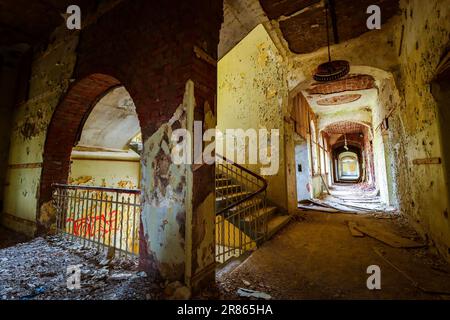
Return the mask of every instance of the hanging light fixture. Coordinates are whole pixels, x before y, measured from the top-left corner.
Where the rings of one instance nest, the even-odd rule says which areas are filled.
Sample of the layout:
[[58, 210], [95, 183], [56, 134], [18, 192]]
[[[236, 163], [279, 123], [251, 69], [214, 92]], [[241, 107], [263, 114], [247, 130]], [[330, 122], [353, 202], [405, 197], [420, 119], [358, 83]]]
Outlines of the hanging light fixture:
[[347, 142], [346, 134], [344, 134], [345, 143], [344, 147], [347, 152], [349, 150]]
[[329, 21], [328, 17], [329, 7], [329, 0], [325, 0], [325, 5], [326, 27], [327, 38], [328, 56], [328, 62], [319, 65], [313, 77], [316, 81], [323, 82], [331, 81], [336, 80], [343, 77], [348, 74], [350, 70], [350, 66], [348, 61], [342, 60], [332, 60], [331, 55], [330, 41], [329, 30]]

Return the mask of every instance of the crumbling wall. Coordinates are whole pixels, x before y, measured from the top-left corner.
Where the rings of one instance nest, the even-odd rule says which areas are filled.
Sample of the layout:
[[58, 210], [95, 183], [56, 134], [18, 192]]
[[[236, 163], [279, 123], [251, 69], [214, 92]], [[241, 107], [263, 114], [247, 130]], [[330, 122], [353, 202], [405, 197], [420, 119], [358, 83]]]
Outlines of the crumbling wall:
[[10, 140], [9, 162], [6, 182], [2, 220], [3, 224], [15, 230], [33, 236], [36, 229], [36, 210], [38, 203], [43, 150], [46, 137], [46, 130], [53, 112], [69, 86], [76, 61], [76, 51], [78, 40], [78, 33], [70, 32], [64, 27], [55, 31], [46, 47], [36, 48], [33, 59], [28, 98], [26, 102], [21, 104], [15, 109]]
[[[287, 209], [285, 159], [284, 155], [285, 151], [284, 116], [287, 112], [287, 92], [283, 61], [271, 39], [263, 26], [259, 25], [245, 38], [223, 58], [219, 61], [218, 68], [218, 129], [225, 133], [226, 129], [253, 129], [258, 130], [264, 128], [268, 130], [275, 129], [280, 130], [279, 153], [279, 169], [277, 174], [272, 176], [264, 176], [268, 181], [268, 198], [278, 206]], [[267, 167], [267, 165], [244, 165], [259, 174], [261, 167]]]
[[[401, 103], [402, 102], [396, 85], [395, 80], [391, 74], [387, 74], [383, 77], [379, 77], [377, 81], [378, 97], [374, 110], [373, 129], [373, 136], [374, 134], [373, 145], [374, 153], [378, 151], [382, 155], [375, 158], [382, 163], [381, 172], [384, 175], [378, 183], [383, 185], [382, 196], [386, 203], [395, 207], [399, 207], [398, 198], [398, 164], [398, 141], [395, 136], [397, 131], [402, 129], [397, 126], [399, 125], [398, 118], [393, 117], [392, 115], [398, 114]], [[378, 172], [377, 177], [381, 174]], [[380, 165], [378, 168], [380, 172]]]
[[436, 68], [448, 47], [450, 34], [450, 7], [448, 1], [432, 0], [426, 2], [415, 0], [407, 1], [401, 1], [402, 13], [400, 29], [404, 26], [404, 37], [399, 49], [401, 64], [400, 73], [401, 79], [398, 83], [401, 98], [404, 102], [393, 116], [396, 120], [392, 129], [395, 135], [397, 153], [399, 157], [398, 188], [402, 211], [408, 215], [422, 235], [433, 241], [441, 253], [449, 259], [450, 238], [448, 214], [449, 199], [445, 195], [447, 194], [442, 164], [429, 164], [419, 165], [412, 163], [416, 159], [427, 159], [435, 157], [441, 157], [441, 142], [439, 136], [439, 129], [436, 102], [431, 93], [430, 83], [435, 75]]
[[168, 123], [162, 125], [150, 138], [145, 141], [142, 159], [142, 186], [143, 202], [142, 211], [141, 250], [144, 249], [147, 254], [147, 263], [154, 263], [159, 265], [147, 269], [159, 270], [163, 278], [178, 279], [185, 271], [186, 222], [188, 214], [192, 214], [192, 175], [191, 168], [188, 164], [176, 165], [172, 160], [172, 150], [176, 144], [171, 139], [173, 130], [180, 128], [189, 129], [188, 124], [189, 112], [192, 125], [193, 103], [193, 83], [187, 85], [184, 100]]

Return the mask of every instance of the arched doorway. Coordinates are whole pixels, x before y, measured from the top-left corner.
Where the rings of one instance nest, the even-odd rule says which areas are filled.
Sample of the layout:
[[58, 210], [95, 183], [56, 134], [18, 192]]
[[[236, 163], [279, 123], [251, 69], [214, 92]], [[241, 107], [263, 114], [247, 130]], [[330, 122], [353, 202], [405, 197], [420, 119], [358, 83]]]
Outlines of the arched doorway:
[[140, 201], [140, 153], [142, 149], [140, 126], [133, 100], [130, 95], [117, 79], [106, 75], [94, 74], [80, 81], [73, 86], [55, 112], [49, 127], [44, 152], [44, 164], [41, 181], [40, 212], [38, 220], [43, 231], [54, 230], [79, 239], [85, 244], [95, 245], [100, 249], [108, 249], [109, 253], [122, 253], [136, 255], [139, 251]]
[[349, 151], [345, 151], [339, 153], [337, 157], [337, 180], [340, 182], [351, 182], [355, 183], [361, 180], [361, 173], [359, 155], [355, 152]]

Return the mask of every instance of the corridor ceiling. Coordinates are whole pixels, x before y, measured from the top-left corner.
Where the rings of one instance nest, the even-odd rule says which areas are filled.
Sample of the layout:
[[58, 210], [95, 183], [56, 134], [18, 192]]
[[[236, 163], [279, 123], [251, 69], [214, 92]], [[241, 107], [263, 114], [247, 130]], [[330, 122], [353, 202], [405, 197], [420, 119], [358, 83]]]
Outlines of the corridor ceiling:
[[[290, 50], [295, 53], [301, 54], [313, 52], [327, 45], [324, 2], [320, 0], [259, 0], [269, 19], [278, 21], [283, 35], [289, 45]], [[330, 39], [332, 43], [339, 43], [359, 36], [369, 31], [366, 26], [366, 22], [369, 16], [366, 12], [369, 5], [377, 5], [381, 8], [382, 16], [382, 24], [386, 23], [390, 18], [399, 12], [399, 0], [330, 0]]]

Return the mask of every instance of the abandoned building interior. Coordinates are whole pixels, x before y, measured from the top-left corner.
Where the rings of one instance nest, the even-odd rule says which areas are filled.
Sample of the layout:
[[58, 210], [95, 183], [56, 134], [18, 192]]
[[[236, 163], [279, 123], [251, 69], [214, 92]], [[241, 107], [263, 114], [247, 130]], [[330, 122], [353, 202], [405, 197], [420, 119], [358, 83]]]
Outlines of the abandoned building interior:
[[[450, 295], [450, 186], [450, 106], [450, 0], [288, 0], [197, 0], [193, 1], [155, 0], [78, 0], [12, 1], [0, 0], [0, 299], [56, 299], [69, 296], [74, 299], [238, 298], [240, 288], [266, 293], [277, 299], [396, 299], [448, 299]], [[195, 136], [199, 120], [201, 135], [208, 130], [269, 130], [269, 136], [258, 138], [268, 143], [265, 148], [247, 139], [236, 153], [215, 146], [215, 163], [180, 164], [173, 161], [174, 133], [181, 128]], [[65, 289], [66, 264], [83, 265], [88, 268], [78, 291]], [[367, 266], [381, 265], [383, 290], [367, 290]], [[82, 30], [68, 30], [66, 9], [70, 4], [81, 7]], [[271, 157], [271, 163], [240, 163], [235, 159], [252, 148]], [[381, 7], [381, 28], [370, 30], [366, 23], [369, 5]], [[276, 157], [276, 171], [266, 174]]]

